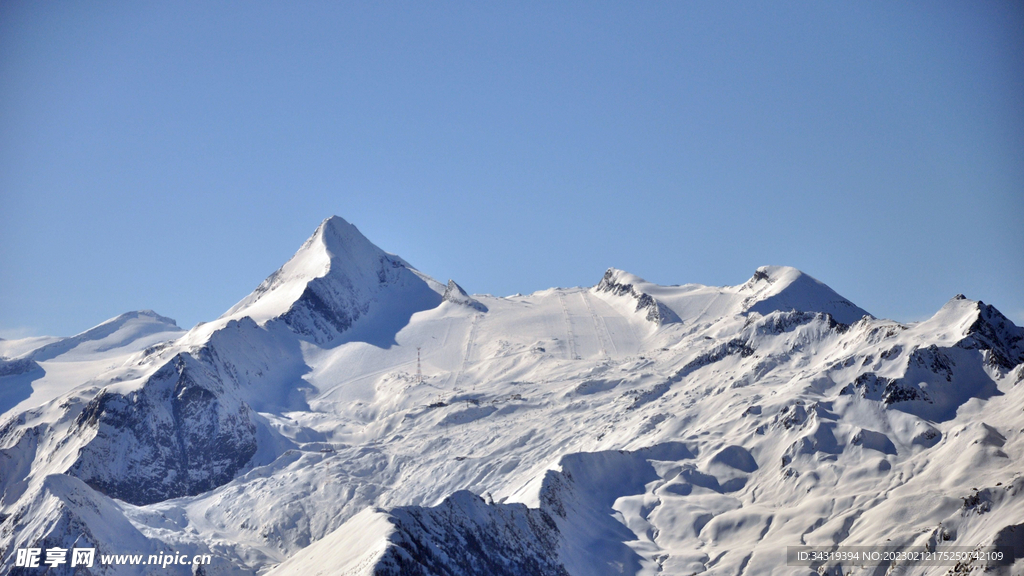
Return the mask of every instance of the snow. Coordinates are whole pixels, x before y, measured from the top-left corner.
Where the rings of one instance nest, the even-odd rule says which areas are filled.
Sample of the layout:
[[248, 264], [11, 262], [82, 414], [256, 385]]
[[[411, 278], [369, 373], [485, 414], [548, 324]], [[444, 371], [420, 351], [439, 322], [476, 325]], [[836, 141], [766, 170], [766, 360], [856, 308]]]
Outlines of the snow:
[[58, 337], [48, 336], [41, 336], [39, 337], [31, 337], [19, 339], [0, 339], [0, 357], [11, 359], [24, 357], [28, 352], [62, 339]]
[[172, 319], [164, 317], [150, 310], [124, 313], [91, 329], [69, 338], [51, 339], [32, 338], [24, 340], [2, 342], [8, 345], [7, 350], [20, 352], [19, 358], [37, 363], [38, 368], [29, 372], [0, 377], [0, 414], [14, 413], [42, 405], [88, 383], [99, 374], [118, 368], [136, 354], [147, 348], [176, 338], [184, 333]]
[[388, 520], [387, 514], [367, 508], [350, 519], [346, 524], [290, 558], [268, 573], [267, 576], [371, 576], [376, 563], [385, 552], [388, 536], [394, 532], [394, 527]]
[[[0, 378], [4, 415], [0, 423], [0, 549], [36, 538], [73, 536], [69, 517], [84, 518], [103, 545], [208, 551], [216, 556], [208, 574], [372, 574], [408, 562], [408, 573], [499, 573], [536, 562], [538, 574], [793, 574], [784, 564], [786, 545], [984, 545], [1013, 536], [1024, 515], [1024, 420], [1024, 332], [984, 303], [956, 297], [925, 322], [902, 323], [874, 318], [813, 278], [793, 268], [768, 266], [740, 286], [660, 286], [613, 268], [592, 288], [557, 288], [507, 298], [468, 294], [452, 280], [446, 286], [374, 246], [351, 225], [336, 216], [325, 221], [292, 259], [222, 317], [185, 333], [152, 312], [110, 321], [71, 340], [0, 343], [32, 361]], [[195, 455], [215, 429], [224, 459], [191, 459], [190, 484], [174, 481], [176, 458]], [[52, 498], [90, 502], [103, 520]], [[167, 449], [162, 437], [181, 438], [179, 448]], [[146, 435], [146, 426], [164, 426], [167, 433]], [[478, 550], [466, 543], [486, 535]]]
[[869, 314], [833, 291], [826, 285], [794, 268], [779, 266], [765, 266], [758, 269], [751, 281], [746, 286], [753, 290], [756, 303], [748, 307], [746, 311], [766, 314], [775, 311], [795, 310], [830, 314], [836, 321], [850, 325]]
[[[324, 221], [313, 235], [288, 262], [264, 282], [252, 293], [227, 311], [221, 318], [240, 318], [246, 315], [261, 324], [272, 318], [282, 315], [301, 295], [309, 281], [325, 276], [330, 272], [332, 255], [328, 243], [332, 238], [356, 240], [355, 244], [346, 242], [348, 251], [361, 251], [372, 258], [374, 251], [364, 243], [358, 241], [361, 235], [356, 236], [350, 228], [350, 224], [339, 218], [332, 218]], [[364, 272], [360, 268], [356, 268], [355, 273]], [[342, 251], [342, 257], [349, 255]], [[327, 233], [333, 229], [334, 234]]]
[[183, 333], [174, 320], [159, 315], [150, 309], [126, 313], [106, 321], [97, 326], [78, 335], [49, 344], [32, 351], [31, 357], [40, 362], [60, 357], [65, 361], [81, 358], [94, 359], [112, 355], [122, 355], [130, 345], [130, 351], [137, 351], [154, 344], [163, 342]]
[[437, 306], [444, 289], [439, 283], [412, 270], [411, 266], [402, 259], [384, 252], [368, 241], [355, 227], [336, 215], [325, 220], [313, 235], [288, 262], [268, 278], [252, 293], [221, 316], [220, 322], [248, 317], [262, 326], [272, 320], [282, 321], [299, 334], [322, 344], [331, 342], [362, 319], [377, 313], [371, 335], [362, 337], [379, 342], [381, 330], [387, 332], [389, 320], [406, 320], [408, 316], [395, 310], [386, 310], [389, 304], [415, 304], [408, 314]]

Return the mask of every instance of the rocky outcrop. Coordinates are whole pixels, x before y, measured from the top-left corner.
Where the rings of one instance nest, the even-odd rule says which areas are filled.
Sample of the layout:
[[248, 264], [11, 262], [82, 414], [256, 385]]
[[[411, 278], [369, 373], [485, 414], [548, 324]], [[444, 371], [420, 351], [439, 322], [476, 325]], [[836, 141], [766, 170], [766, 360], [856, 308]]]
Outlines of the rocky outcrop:
[[443, 301], [471, 308], [481, 312], [487, 312], [488, 308], [475, 299], [469, 296], [467, 292], [453, 280], [449, 280], [442, 298]]
[[0, 377], [7, 376], [11, 376], [23, 374], [38, 370], [42, 370], [37, 362], [30, 358], [22, 358], [11, 360], [0, 357]]
[[958, 295], [953, 300], [969, 302], [977, 307], [977, 318], [968, 328], [963, 339], [956, 345], [961, 348], [989, 351], [988, 362], [1006, 371], [1024, 363], [1024, 329], [1018, 327], [995, 308], [980, 301], [971, 302], [962, 295]]
[[625, 283], [620, 280], [621, 271], [609, 268], [595, 289], [599, 292], [605, 292], [633, 299], [636, 303], [635, 312], [644, 313], [647, 321], [660, 325], [680, 322], [680, 319], [676, 313], [650, 295], [639, 290], [631, 283]]
[[558, 529], [546, 511], [528, 508], [521, 504], [488, 504], [482, 498], [468, 491], [460, 491], [453, 494], [433, 508], [410, 506], [396, 508], [389, 512], [389, 520], [396, 529], [388, 538], [387, 549], [373, 569], [373, 576], [431, 576], [441, 574], [456, 576], [517, 576], [525, 574], [541, 576], [569, 576], [557, 559]]
[[251, 459], [257, 448], [253, 409], [234, 395], [228, 393], [212, 371], [186, 352], [175, 356], [148, 379], [141, 388], [125, 393], [104, 391], [91, 400], [75, 421], [75, 434], [86, 435], [91, 428], [96, 434], [82, 449], [68, 473], [79, 478], [103, 494], [140, 505], [203, 492], [226, 483]]

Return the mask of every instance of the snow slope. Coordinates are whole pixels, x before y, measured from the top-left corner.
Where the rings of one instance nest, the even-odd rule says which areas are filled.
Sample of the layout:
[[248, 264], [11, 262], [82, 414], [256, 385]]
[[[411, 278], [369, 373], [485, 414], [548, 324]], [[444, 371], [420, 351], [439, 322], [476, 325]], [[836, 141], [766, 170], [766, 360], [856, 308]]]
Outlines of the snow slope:
[[19, 341], [1, 341], [0, 352], [7, 356], [0, 356], [0, 413], [37, 406], [67, 393], [72, 389], [88, 381], [101, 372], [125, 362], [130, 356], [156, 344], [175, 338], [184, 333], [172, 319], [161, 316], [150, 310], [144, 310], [122, 314], [78, 335], [66, 338], [31, 338]]
[[[41, 543], [84, 541], [112, 554], [168, 550], [214, 555], [206, 574], [809, 574], [810, 569], [785, 566], [786, 545], [1024, 546], [1024, 414], [1024, 332], [989, 305], [957, 296], [927, 321], [908, 324], [876, 319], [810, 276], [788, 267], [761, 267], [741, 286], [659, 286], [613, 268], [592, 288], [551, 289], [507, 298], [469, 294], [453, 280], [445, 286], [376, 247], [344, 219], [327, 219], [291, 260], [220, 318], [184, 332], [149, 312], [54, 343], [1, 343], [23, 353], [0, 366], [0, 398], [13, 394], [0, 421], [0, 547], [4, 572], [12, 568], [15, 548]], [[946, 574], [950, 568], [916, 566], [905, 574]], [[144, 568], [120, 566], [96, 573], [145, 574]]]

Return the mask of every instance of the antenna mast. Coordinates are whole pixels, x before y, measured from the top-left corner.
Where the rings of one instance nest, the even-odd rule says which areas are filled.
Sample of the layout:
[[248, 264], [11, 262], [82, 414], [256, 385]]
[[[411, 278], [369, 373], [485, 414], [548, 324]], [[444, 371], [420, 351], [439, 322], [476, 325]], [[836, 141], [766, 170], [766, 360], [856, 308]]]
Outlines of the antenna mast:
[[423, 380], [421, 368], [420, 353], [420, 347], [417, 347], [417, 369], [416, 380], [418, 384], [422, 384]]

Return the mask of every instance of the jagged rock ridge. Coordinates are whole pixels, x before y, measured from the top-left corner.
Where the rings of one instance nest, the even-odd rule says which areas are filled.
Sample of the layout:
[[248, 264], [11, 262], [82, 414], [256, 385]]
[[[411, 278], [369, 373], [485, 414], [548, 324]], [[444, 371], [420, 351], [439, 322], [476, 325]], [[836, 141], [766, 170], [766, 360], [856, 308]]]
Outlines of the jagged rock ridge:
[[443, 301], [472, 308], [482, 312], [486, 312], [487, 308], [477, 300], [468, 295], [465, 290], [451, 279], [449, 280], [442, 298]]
[[639, 290], [631, 283], [627, 283], [626, 278], [624, 278], [627, 274], [619, 270], [609, 268], [595, 289], [599, 292], [606, 292], [636, 300], [635, 312], [644, 314], [647, 321], [660, 325], [668, 323], [679, 322], [679, 317], [671, 310], [650, 295]]

